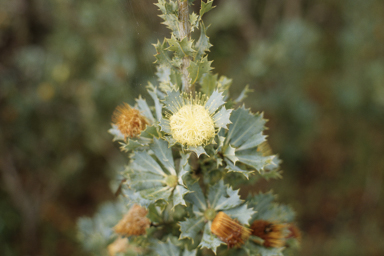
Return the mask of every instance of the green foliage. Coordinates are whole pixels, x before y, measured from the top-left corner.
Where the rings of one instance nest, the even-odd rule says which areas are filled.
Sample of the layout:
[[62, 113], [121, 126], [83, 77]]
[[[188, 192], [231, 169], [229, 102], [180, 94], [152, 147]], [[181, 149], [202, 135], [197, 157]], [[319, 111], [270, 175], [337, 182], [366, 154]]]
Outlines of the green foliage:
[[[261, 113], [253, 114], [248, 110], [237, 106], [250, 90], [246, 86], [237, 100], [231, 100], [228, 90], [233, 80], [211, 73], [212, 68], [207, 53], [211, 47], [202, 18], [204, 14], [211, 10], [213, 1], [201, 2], [199, 15], [192, 13], [189, 17], [191, 29], [197, 29], [200, 23], [200, 34], [197, 42], [188, 36], [180, 38], [180, 34], [186, 34], [179, 20], [179, 11], [177, 2], [172, 0], [159, 0], [156, 5], [162, 13], [161, 17], [168, 28], [172, 30], [171, 37], [155, 44], [158, 84], [148, 86], [148, 92], [154, 101], [154, 107], [150, 107], [145, 100], [139, 98], [136, 106], [151, 123], [137, 138], [129, 138], [122, 143], [122, 151], [129, 151], [131, 160], [122, 176], [126, 179], [123, 185], [122, 194], [131, 204], [136, 203], [148, 209], [148, 217], [154, 226], [144, 235], [151, 245], [144, 249], [152, 255], [201, 255], [203, 249], [225, 255], [228, 251], [219, 246], [226, 243], [230, 246], [243, 247], [242, 252], [251, 255], [279, 255], [283, 248], [268, 249], [251, 239], [247, 230], [254, 220], [267, 220], [284, 223], [293, 222], [293, 214], [290, 208], [275, 204], [270, 194], [262, 194], [242, 200], [237, 189], [231, 188], [237, 181], [230, 178], [233, 173], [245, 176], [247, 183], [252, 184], [254, 176], [273, 178], [279, 178], [277, 157], [262, 148], [267, 139], [263, 133], [266, 121]], [[198, 88], [189, 94], [181, 93], [182, 83], [186, 73], [189, 85]], [[180, 140], [175, 133], [175, 122], [179, 122], [176, 128], [190, 131], [182, 134], [187, 140]], [[122, 135], [117, 126], [113, 123], [111, 131], [116, 140], [121, 139]], [[222, 223], [216, 218], [221, 211], [231, 221]], [[186, 109], [189, 116], [175, 117], [179, 112]], [[227, 229], [225, 237], [217, 235], [220, 229]], [[203, 140], [194, 139], [204, 133], [210, 134]], [[240, 224], [243, 228], [230, 230]]]

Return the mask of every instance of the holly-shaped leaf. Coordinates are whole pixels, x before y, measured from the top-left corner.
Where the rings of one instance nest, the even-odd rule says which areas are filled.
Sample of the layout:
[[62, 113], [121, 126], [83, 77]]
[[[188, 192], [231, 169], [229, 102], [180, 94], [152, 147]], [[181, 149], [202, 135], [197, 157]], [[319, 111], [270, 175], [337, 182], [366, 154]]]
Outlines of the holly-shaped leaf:
[[186, 174], [185, 168], [190, 168], [186, 163], [185, 166], [180, 166], [176, 169], [171, 149], [168, 148], [168, 144], [166, 141], [154, 138], [153, 143], [149, 146], [153, 155], [148, 152], [136, 152], [132, 157], [132, 161], [127, 171], [128, 177], [127, 184], [141, 196], [144, 200], [149, 200], [153, 203], [159, 200], [171, 201], [174, 207], [179, 204], [186, 205], [183, 196], [189, 192], [180, 181], [182, 181], [182, 177], [179, 176]]
[[260, 150], [260, 146], [266, 140], [266, 136], [262, 134], [266, 120], [264, 119], [262, 114], [253, 114], [248, 110], [242, 107], [232, 112], [230, 119], [231, 123], [229, 126], [225, 141], [222, 147], [218, 146], [218, 150], [224, 157], [224, 161], [226, 164], [226, 169], [229, 171], [241, 173], [247, 177], [256, 169], [261, 175], [273, 173], [273, 177], [278, 177], [277, 169], [272, 167], [273, 164], [278, 163], [273, 159], [277, 156], [271, 155], [266, 155]]
[[155, 255], [162, 256], [178, 256], [182, 253], [181, 252], [180, 248], [175, 245], [168, 239], [166, 243], [160, 242], [156, 243], [153, 247], [153, 251], [155, 252]]
[[181, 232], [180, 239], [187, 238], [191, 239], [193, 244], [194, 240], [194, 238], [203, 230], [205, 223], [204, 217], [202, 216], [199, 217], [197, 217], [187, 218], [186, 220], [179, 223]]
[[206, 247], [204, 248], [211, 249], [216, 255], [216, 248], [225, 242], [222, 241], [215, 235], [211, 232], [211, 222], [210, 222], [205, 225], [203, 236], [199, 245], [202, 248]]
[[190, 65], [187, 69], [189, 73], [189, 75], [191, 79], [191, 84], [194, 84], [199, 81], [203, 74], [208, 73], [211, 69], [212, 71], [211, 63], [212, 65], [212, 61], [208, 61], [208, 60], [207, 56], [200, 60], [192, 61], [191, 60]]
[[217, 74], [205, 73], [207, 74], [203, 74], [200, 81], [201, 87], [201, 91], [208, 96], [210, 96], [217, 87], [218, 74], [217, 76]]
[[155, 4], [159, 9], [162, 13], [162, 14], [158, 16], [161, 17], [164, 21], [162, 24], [166, 25], [173, 33], [176, 37], [177, 38], [179, 38], [179, 31], [178, 10], [178, 5], [177, 1], [170, 0], [166, 1], [164, 0], [160, 0]]
[[170, 46], [166, 49], [169, 51], [173, 51], [179, 58], [182, 58], [186, 56], [192, 56], [195, 51], [192, 47], [193, 41], [188, 39], [187, 37], [184, 38], [180, 41], [173, 36], [169, 39], [166, 39], [169, 45]]
[[158, 121], [160, 122], [162, 118], [162, 105], [158, 97], [157, 88], [153, 86], [153, 85], [149, 83], [148, 87], [147, 85], [147, 90], [148, 92], [152, 98], [155, 104], [155, 110], [157, 122]]
[[172, 67], [173, 65], [173, 63], [169, 55], [169, 52], [165, 49], [167, 49], [165, 38], [162, 44], [159, 40], [154, 46], [156, 50], [156, 54], [154, 55], [156, 59], [156, 63], [159, 65], [164, 65], [168, 67]]
[[200, 37], [195, 46], [196, 52], [194, 56], [194, 60], [198, 60], [202, 58], [212, 45], [209, 41], [209, 37], [207, 37], [206, 32], [206, 28], [203, 23], [202, 21], [200, 24]]
[[213, 9], [216, 6], [212, 6], [213, 2], [213, 0], [208, 0], [206, 3], [202, 1], [201, 2], [200, 16], [200, 20], [202, 19], [203, 15]]
[[248, 197], [248, 205], [254, 209], [257, 213], [253, 216], [252, 221], [256, 219], [260, 219], [269, 221], [274, 222], [285, 223], [294, 222], [295, 214], [291, 207], [287, 206], [288, 205], [279, 204], [275, 202], [276, 196], [272, 194], [272, 191], [267, 193], [260, 193], [256, 195]]

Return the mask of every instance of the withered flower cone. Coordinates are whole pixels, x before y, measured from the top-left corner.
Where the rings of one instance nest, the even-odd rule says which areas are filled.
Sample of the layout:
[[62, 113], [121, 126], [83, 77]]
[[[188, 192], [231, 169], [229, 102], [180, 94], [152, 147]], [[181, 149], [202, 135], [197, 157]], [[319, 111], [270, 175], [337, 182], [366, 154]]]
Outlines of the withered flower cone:
[[219, 212], [214, 219], [211, 226], [211, 232], [217, 236], [221, 240], [227, 244], [230, 249], [235, 246], [239, 246], [245, 242], [249, 237], [250, 233], [249, 229], [241, 225], [238, 221], [231, 218], [223, 212]]
[[136, 204], [135, 203], [130, 209], [126, 215], [121, 219], [117, 225], [115, 225], [114, 230], [116, 233], [127, 236], [136, 235], [141, 235], [146, 234], [146, 230], [150, 225], [150, 221], [146, 216], [148, 212], [146, 209]]
[[149, 123], [147, 118], [140, 114], [140, 111], [132, 107], [126, 103], [122, 103], [124, 104], [118, 106], [113, 113], [112, 117], [112, 121], [117, 127], [124, 136], [124, 139], [135, 137], [138, 137], [142, 131], [147, 127], [145, 126]]
[[257, 236], [263, 239], [264, 241], [263, 246], [268, 247], [273, 247], [277, 248], [282, 247], [285, 245], [286, 230], [287, 226], [286, 224], [277, 224], [264, 220], [256, 220], [251, 224], [252, 235]]

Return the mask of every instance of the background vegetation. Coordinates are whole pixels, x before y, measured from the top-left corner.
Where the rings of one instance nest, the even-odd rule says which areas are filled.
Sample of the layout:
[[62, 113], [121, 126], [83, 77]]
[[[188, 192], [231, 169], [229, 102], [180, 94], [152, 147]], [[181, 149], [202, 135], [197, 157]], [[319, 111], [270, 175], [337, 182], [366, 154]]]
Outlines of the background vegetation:
[[[205, 24], [212, 24], [207, 31], [213, 45], [210, 55], [217, 73], [233, 78], [233, 94], [237, 95], [236, 85], [249, 84], [254, 91], [246, 102], [255, 111], [263, 111], [268, 119], [269, 139], [273, 151], [280, 154], [284, 179], [267, 183], [262, 182], [249, 189], [266, 191], [273, 189], [280, 197], [280, 201], [291, 205], [296, 209], [303, 236], [301, 255], [384, 255], [383, 193], [384, 159], [384, 2], [380, 0], [313, 0], [257, 0], [215, 0], [217, 8], [206, 16]], [[100, 203], [114, 198], [109, 185], [126, 160], [111, 141], [112, 137], [107, 133], [113, 109], [122, 102], [134, 103], [134, 98], [144, 93], [144, 86], [155, 78], [153, 43], [169, 34], [162, 24], [152, 0], [81, 0], [0, 0], [0, 246], [3, 255], [86, 255], [76, 241], [75, 223], [79, 216], [92, 215]]]

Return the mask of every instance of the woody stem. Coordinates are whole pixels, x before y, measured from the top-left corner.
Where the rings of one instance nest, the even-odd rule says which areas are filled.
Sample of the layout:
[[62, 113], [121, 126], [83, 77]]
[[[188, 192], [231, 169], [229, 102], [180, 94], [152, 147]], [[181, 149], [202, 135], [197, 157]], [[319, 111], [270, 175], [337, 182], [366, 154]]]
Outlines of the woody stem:
[[[189, 39], [190, 41], [190, 29], [191, 25], [189, 21], [189, 11], [188, 0], [178, 0], [179, 10], [179, 28], [180, 40], [184, 39], [186, 36], [188, 41]], [[189, 75], [188, 68], [190, 64], [190, 59], [188, 56], [184, 56], [182, 60], [181, 68], [182, 78], [182, 89], [188, 94], [192, 93], [193, 94], [194, 94], [195, 88], [194, 84], [192, 85], [191, 86]]]

